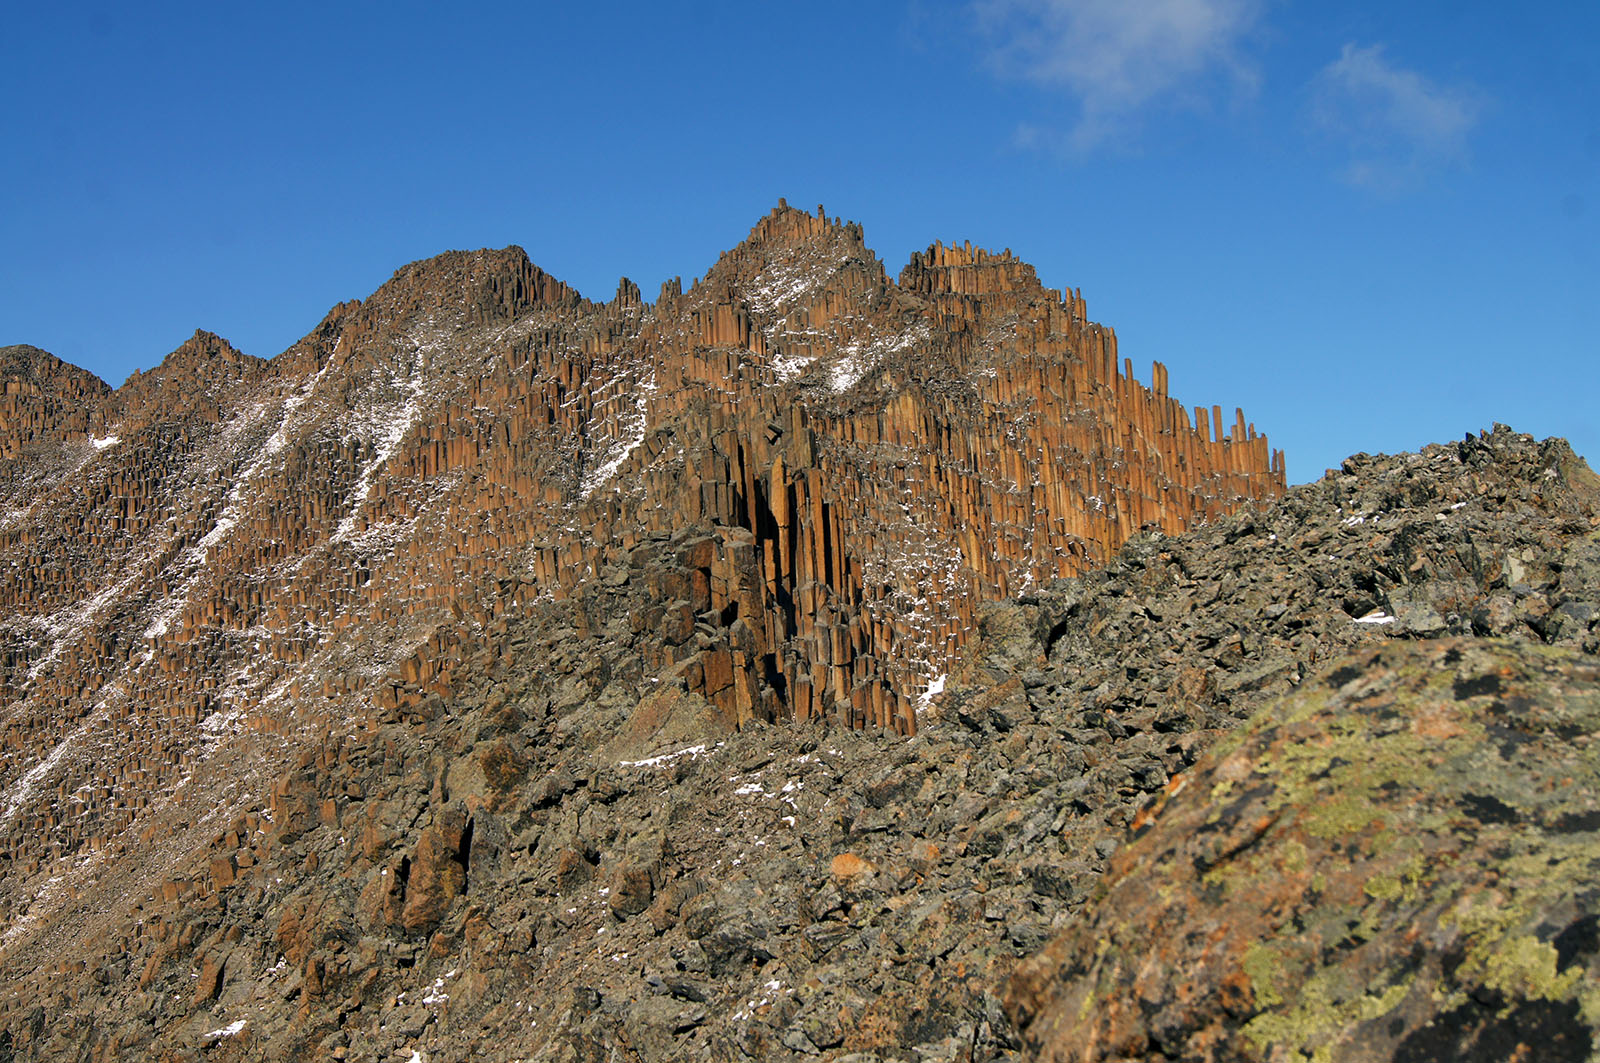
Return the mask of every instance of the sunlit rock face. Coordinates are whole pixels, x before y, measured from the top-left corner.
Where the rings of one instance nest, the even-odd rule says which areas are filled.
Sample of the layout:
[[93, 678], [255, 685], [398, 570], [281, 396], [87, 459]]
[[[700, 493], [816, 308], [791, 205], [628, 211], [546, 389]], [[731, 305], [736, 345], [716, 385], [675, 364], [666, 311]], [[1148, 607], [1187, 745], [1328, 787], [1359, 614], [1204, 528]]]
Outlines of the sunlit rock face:
[[[1141, 527], [1174, 533], [1284, 491], [1282, 460], [1241, 414], [1180, 406], [1158, 364], [1144, 386], [1077, 294], [1048, 290], [1011, 254], [935, 244], [891, 279], [854, 224], [779, 206], [687, 289], [671, 280], [652, 303], [626, 278], [608, 303], [589, 300], [535, 266], [521, 250], [452, 252], [404, 268], [368, 299], [337, 305], [303, 340], [270, 360], [251, 357], [204, 331], [116, 390], [32, 347], [0, 350], [0, 948], [31, 963], [85, 934], [112, 949], [158, 903], [211, 904], [251, 876], [250, 839], [337, 823], [343, 795], [289, 786], [286, 773], [321, 771], [351, 737], [443, 719], [489, 664], [548, 677], [549, 742], [641, 756], [774, 722], [909, 734], [968, 649], [981, 606], [1102, 565]], [[438, 830], [406, 867], [412, 895], [375, 888], [364, 909], [418, 934], [467, 893], [470, 829]], [[529, 755], [510, 746], [442, 784], [492, 795], [516, 790]], [[206, 976], [224, 994], [226, 964]]]
[[1008, 256], [935, 245], [891, 281], [852, 225], [780, 207], [685, 294], [669, 283], [653, 306], [626, 280], [611, 303], [591, 303], [531, 264], [520, 250], [449, 254], [407, 267], [365, 302], [340, 305], [298, 345], [266, 362], [203, 332], [115, 392], [37, 350], [10, 348], [7, 358], [0, 691], [6, 697], [3, 834], [15, 871], [116, 839], [237, 731], [291, 734], [399, 709], [449, 685], [454, 645], [522, 610], [562, 610], [642, 548], [671, 555], [642, 618], [640, 674], [702, 694], [725, 723], [828, 716], [848, 725], [915, 730], [915, 703], [963, 647], [977, 604], [1103, 562], [1130, 533], [1151, 522], [1171, 531], [1282, 489], [1281, 463], [1240, 415], [1226, 435], [1205, 410], [1193, 426], [1156, 369], [1149, 389], [1118, 365], [1113, 333], [1086, 320], [1082, 298], [1042, 289], [1030, 267]]

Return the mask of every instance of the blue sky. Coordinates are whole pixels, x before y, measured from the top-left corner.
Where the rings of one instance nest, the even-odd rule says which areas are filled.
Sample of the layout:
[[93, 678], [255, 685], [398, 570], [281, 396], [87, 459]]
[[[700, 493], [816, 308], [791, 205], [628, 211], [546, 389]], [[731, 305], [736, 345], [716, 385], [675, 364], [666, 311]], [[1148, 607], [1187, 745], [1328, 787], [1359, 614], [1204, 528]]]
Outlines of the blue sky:
[[1146, 381], [1151, 358], [1169, 365], [1173, 393], [1189, 404], [1238, 406], [1287, 453], [1291, 481], [1310, 480], [1351, 452], [1411, 449], [1503, 421], [1600, 458], [1600, 60], [1600, 4], [1543, 2], [1294, 3], [1289, 0], [828, 0], [809, 3], [424, 4], [401, 1], [342, 5], [23, 5], [10, 10], [0, 52], [0, 343], [32, 342], [117, 384], [204, 326], [251, 353], [270, 357], [309, 330], [335, 301], [367, 295], [403, 263], [451, 248], [521, 244], [541, 266], [602, 300], [626, 274], [652, 294], [663, 279], [700, 274], [780, 198], [858, 221], [892, 273], [935, 238], [1015, 249], [1052, 288], [1078, 287]]

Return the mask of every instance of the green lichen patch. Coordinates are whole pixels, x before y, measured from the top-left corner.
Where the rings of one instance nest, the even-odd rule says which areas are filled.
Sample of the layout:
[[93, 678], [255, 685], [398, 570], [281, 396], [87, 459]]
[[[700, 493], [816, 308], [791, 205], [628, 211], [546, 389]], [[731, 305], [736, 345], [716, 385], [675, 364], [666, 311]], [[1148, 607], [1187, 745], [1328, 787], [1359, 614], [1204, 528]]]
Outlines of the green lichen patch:
[[1105, 1059], [1157, 1043], [1166, 1054], [1304, 1061], [1540, 1058], [1541, 1045], [1588, 1053], [1600, 1026], [1600, 937], [1600, 818], [1589, 819], [1600, 785], [1594, 749], [1600, 730], [1600, 668], [1580, 654], [1477, 640], [1443, 640], [1425, 644], [1392, 643], [1334, 664], [1338, 683], [1316, 681], [1261, 712], [1161, 806], [1152, 828], [1125, 853], [1088, 918], [1034, 962], [1071, 970], [1070, 951], [1096, 939], [1115, 938], [1118, 949], [1096, 964], [1094, 1002], [1078, 1020], [1074, 1043], [1098, 1046], [1083, 1055], [1057, 1049], [1058, 1058]]

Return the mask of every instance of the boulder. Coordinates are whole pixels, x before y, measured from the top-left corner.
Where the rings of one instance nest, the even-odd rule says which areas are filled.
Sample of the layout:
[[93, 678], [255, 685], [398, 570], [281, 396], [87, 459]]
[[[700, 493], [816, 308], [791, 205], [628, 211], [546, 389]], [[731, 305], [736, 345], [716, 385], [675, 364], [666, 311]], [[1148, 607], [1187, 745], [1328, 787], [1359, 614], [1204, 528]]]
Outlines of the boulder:
[[1153, 1057], [1255, 1060], [1589, 1060], [1600, 1041], [1600, 756], [1600, 661], [1579, 653], [1483, 640], [1447, 639], [1426, 643], [1389, 643], [1338, 662], [1259, 714], [1168, 788], [1168, 796], [1139, 824], [1140, 837], [1113, 857], [1107, 881], [1085, 916], [1020, 967], [1008, 985], [1006, 1005], [1028, 1048], [1042, 1061], [1097, 1061]]

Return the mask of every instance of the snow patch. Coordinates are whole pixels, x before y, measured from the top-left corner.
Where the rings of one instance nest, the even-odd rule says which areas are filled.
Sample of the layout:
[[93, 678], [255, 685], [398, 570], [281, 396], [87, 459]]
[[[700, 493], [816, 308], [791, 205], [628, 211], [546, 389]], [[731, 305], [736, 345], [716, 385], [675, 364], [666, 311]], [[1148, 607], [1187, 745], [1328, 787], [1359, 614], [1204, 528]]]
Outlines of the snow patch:
[[1387, 614], [1379, 608], [1359, 618], [1353, 618], [1353, 623], [1384, 625], [1395, 623], [1396, 618]]
[[437, 343], [418, 347], [410, 376], [402, 385], [405, 397], [397, 406], [377, 405], [353, 412], [352, 428], [359, 434], [373, 433], [376, 450], [370, 461], [366, 462], [348, 500], [350, 510], [341, 521], [332, 538], [334, 543], [345, 542], [353, 536], [358, 519], [372, 491], [378, 472], [393, 455], [420, 417], [420, 403], [423, 387], [423, 355], [436, 347]]
[[28, 669], [29, 679], [35, 679], [59, 658], [68, 636], [80, 633], [106, 605], [123, 594], [130, 585], [141, 579], [143, 567], [150, 558], [144, 557], [126, 567], [133, 570], [116, 584], [106, 588], [84, 603], [57, 612], [45, 620], [45, 626], [53, 640], [52, 649]]
[[120, 437], [114, 434], [104, 437], [90, 437], [89, 442], [96, 450], [104, 450], [120, 442]]
[[[305, 404], [335, 362], [331, 356], [321, 369], [301, 388], [284, 400], [278, 424], [251, 462], [242, 472], [226, 496], [222, 514], [211, 530], [199, 540], [198, 547], [203, 552], [222, 540], [237, 524], [248, 484], [267, 461], [288, 447], [290, 422], [296, 411]], [[261, 407], [257, 406], [248, 411], [237, 421], [240, 425], [260, 415]]]
[[205, 1034], [203, 1040], [207, 1042], [236, 1037], [246, 1028], [248, 1020], [240, 1019], [226, 1026]]
[[0, 813], [0, 831], [8, 828], [41, 783], [83, 739], [97, 725], [105, 723], [107, 718], [106, 703], [111, 695], [107, 695], [95, 708], [89, 719], [82, 726], [59, 741], [46, 757], [31, 768], [15, 783], [11, 784], [11, 799], [6, 801], [5, 812]]
[[[649, 379], [640, 383], [633, 397], [632, 407], [620, 418], [619, 428], [627, 435], [625, 439], [612, 438], [602, 452], [607, 459], [584, 475], [581, 486], [581, 497], [587, 501], [598, 489], [613, 478], [624, 463], [644, 441], [646, 435], [648, 394], [658, 390], [655, 373], [652, 367]], [[620, 387], [624, 380], [620, 379], [616, 383]]]
[[919, 324], [900, 333], [875, 339], [867, 343], [853, 342], [842, 348], [841, 355], [828, 369], [830, 389], [837, 393], [842, 393], [849, 390], [874, 368], [883, 356], [904, 351], [929, 337], [927, 325]]
[[243, 706], [236, 706], [222, 712], [216, 712], [206, 717], [200, 724], [201, 730], [211, 735], [220, 737], [223, 733], [235, 729], [234, 725], [243, 717]]
[[673, 762], [684, 757], [694, 759], [706, 753], [707, 745], [701, 744], [673, 752], [635, 761], [623, 760], [618, 761], [620, 766], [657, 768]]
[[772, 262], [762, 273], [759, 283], [748, 293], [747, 304], [759, 313], [772, 313], [794, 307], [804, 301], [844, 264], [845, 256], [840, 253], [824, 261]]
[[787, 382], [799, 377], [813, 364], [817, 361], [817, 355], [798, 355], [785, 352], [772, 359], [771, 366], [780, 382]]

